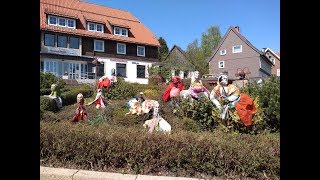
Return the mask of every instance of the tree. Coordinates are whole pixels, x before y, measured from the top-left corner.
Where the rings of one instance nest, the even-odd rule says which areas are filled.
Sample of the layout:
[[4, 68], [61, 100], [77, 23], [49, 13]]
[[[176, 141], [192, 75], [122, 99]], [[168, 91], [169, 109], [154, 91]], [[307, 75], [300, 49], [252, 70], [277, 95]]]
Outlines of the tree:
[[207, 31], [207, 33], [202, 33], [202, 38], [201, 45], [200, 47], [203, 52], [204, 57], [207, 58], [211, 55], [213, 51], [217, 46], [221, 39], [221, 35], [219, 26], [211, 26]]
[[201, 49], [198, 44], [198, 40], [197, 39], [195, 40], [187, 46], [186, 55], [190, 62], [194, 65], [195, 69], [193, 70], [196, 70], [200, 72], [202, 74], [207, 74], [208, 72], [208, 63], [205, 59], [203, 51]]
[[169, 51], [166, 41], [161, 36], [158, 40], [160, 44], [160, 46], [158, 50], [158, 58], [160, 62], [164, 61], [164, 60], [167, 55]]

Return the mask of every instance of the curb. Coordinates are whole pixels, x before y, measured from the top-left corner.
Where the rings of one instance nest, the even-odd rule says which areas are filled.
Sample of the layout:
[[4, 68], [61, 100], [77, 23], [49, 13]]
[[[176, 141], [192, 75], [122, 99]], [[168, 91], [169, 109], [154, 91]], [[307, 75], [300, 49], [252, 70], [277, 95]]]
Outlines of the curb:
[[[136, 175], [128, 174], [101, 172], [96, 171], [80, 170], [74, 169], [56, 168], [40, 166], [40, 180], [200, 180], [196, 178], [177, 177], [163, 176]], [[222, 178], [215, 178], [211, 180], [222, 180]]]

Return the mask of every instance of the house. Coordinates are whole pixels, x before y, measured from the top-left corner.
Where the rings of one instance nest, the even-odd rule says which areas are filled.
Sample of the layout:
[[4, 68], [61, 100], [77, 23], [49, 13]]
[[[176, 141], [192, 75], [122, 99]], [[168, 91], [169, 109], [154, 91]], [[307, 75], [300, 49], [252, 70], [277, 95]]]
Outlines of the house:
[[264, 48], [263, 51], [268, 58], [270, 59], [274, 66], [273, 65], [272, 70], [271, 74], [278, 76], [280, 76], [280, 52], [276, 53], [269, 48]]
[[40, 0], [40, 70], [44, 72], [50, 72], [59, 77], [63, 77], [67, 79], [94, 79], [98, 76], [108, 75], [114, 67], [117, 77], [122, 77], [129, 82], [135, 82], [144, 84], [148, 84], [148, 68], [158, 61], [158, 48], [160, 44], [154, 34], [141, 22], [134, 16], [130, 12], [112, 8], [77, 0]]
[[227, 73], [230, 79], [239, 79], [241, 73], [246, 73], [245, 78], [252, 80], [256, 80], [267, 77], [271, 75], [271, 70], [273, 65], [271, 61], [267, 58], [264, 52], [259, 50], [248, 41], [245, 37], [240, 34], [239, 29], [241, 29], [238, 26], [234, 27], [229, 27], [226, 33], [219, 43], [217, 47], [213, 52], [212, 56], [208, 59], [209, 65], [209, 73], [212, 74]]
[[191, 78], [192, 74], [194, 70], [194, 66], [188, 59], [185, 53], [179, 46], [175, 45], [171, 48], [171, 49], [166, 57], [165, 56], [164, 63], [166, 63], [173, 67], [171, 71], [172, 76], [180, 76], [182, 80], [183, 79], [187, 78]]

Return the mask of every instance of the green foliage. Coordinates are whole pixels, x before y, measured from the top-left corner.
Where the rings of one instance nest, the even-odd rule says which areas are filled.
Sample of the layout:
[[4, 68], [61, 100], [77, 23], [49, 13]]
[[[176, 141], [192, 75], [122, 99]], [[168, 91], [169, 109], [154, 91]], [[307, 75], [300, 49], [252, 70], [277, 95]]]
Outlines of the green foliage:
[[40, 89], [50, 89], [52, 84], [56, 84], [57, 85], [56, 88], [59, 89], [63, 88], [66, 84], [62, 79], [57, 77], [51, 73], [47, 72], [46, 73], [40, 72]]
[[124, 78], [117, 78], [117, 81], [112, 88], [111, 91], [104, 95], [108, 99], [116, 99], [120, 100], [121, 99], [125, 99], [136, 96], [138, 93], [139, 92], [136, 87], [134, 83], [130, 83], [125, 81]]
[[149, 76], [148, 81], [149, 79], [149, 84], [152, 85], [156, 85], [160, 84], [164, 82], [164, 78], [160, 75], [159, 74], [157, 75], [153, 75]]
[[94, 126], [99, 126], [101, 125], [109, 122], [112, 121], [113, 117], [113, 113], [114, 109], [112, 106], [108, 106], [107, 104], [107, 107], [102, 109], [101, 109], [100, 113], [94, 116], [88, 118], [89, 122]]
[[202, 99], [198, 100], [195, 100], [191, 101], [188, 99], [181, 99], [181, 101], [179, 104], [180, 108], [178, 116], [182, 117], [187, 117], [197, 122], [201, 128], [201, 129], [206, 130], [212, 129], [214, 126], [214, 120], [211, 115], [212, 114], [213, 106], [212, 102], [208, 99], [201, 95], [200, 98]]
[[248, 177], [258, 179], [279, 179], [280, 173], [280, 140], [279, 136], [267, 134], [252, 135], [231, 133], [225, 133], [218, 130], [212, 132], [192, 133], [194, 132], [181, 131], [173, 133], [169, 136], [165, 134], [156, 132], [151, 135], [144, 129], [116, 126], [92, 126], [88, 123], [82, 123], [72, 124], [68, 122], [55, 123], [40, 121], [40, 151], [41, 165], [47, 166], [54, 165], [59, 165], [67, 168], [72, 167], [79, 169], [83, 169], [99, 171], [110, 171], [111, 169], [121, 173], [158, 174], [171, 174], [174, 176], [179, 176], [209, 179], [218, 176], [226, 178], [232, 176], [241, 176], [237, 179], [244, 179]]
[[249, 96], [255, 97], [259, 97], [259, 104], [263, 111], [265, 116], [265, 120], [269, 128], [273, 131], [279, 131], [280, 129], [280, 77], [275, 76], [271, 76], [263, 81], [261, 85], [257, 84], [256, 82], [250, 83], [244, 88], [243, 87], [242, 91], [247, 93], [251, 95]]
[[169, 50], [166, 42], [164, 38], [160, 37], [158, 40], [160, 44], [160, 48], [158, 50], [158, 58], [160, 62], [164, 61], [165, 58], [168, 54]]
[[79, 86], [74, 86], [70, 91], [66, 91], [62, 93], [61, 92], [61, 97], [63, 106], [69, 105], [73, 104], [77, 102], [77, 95], [80, 93], [82, 93], [85, 99], [86, 98], [91, 97], [93, 94], [94, 93], [92, 88], [90, 86], [86, 85], [77, 85]]
[[212, 26], [208, 28], [207, 33], [202, 33], [201, 47], [200, 45], [200, 47], [202, 51], [205, 58], [206, 58], [211, 56], [213, 51], [217, 46], [221, 39], [221, 35], [219, 26]]
[[40, 97], [40, 114], [42, 109], [42, 111], [51, 111], [56, 112], [60, 109], [57, 106], [56, 101], [47, 97], [41, 96]]
[[198, 40], [197, 39], [195, 40], [187, 46], [186, 55], [187, 57], [194, 66], [195, 70], [199, 71], [201, 75], [202, 74], [208, 74], [209, 70], [208, 62], [205, 59], [204, 53], [203, 52], [199, 46], [198, 44]]

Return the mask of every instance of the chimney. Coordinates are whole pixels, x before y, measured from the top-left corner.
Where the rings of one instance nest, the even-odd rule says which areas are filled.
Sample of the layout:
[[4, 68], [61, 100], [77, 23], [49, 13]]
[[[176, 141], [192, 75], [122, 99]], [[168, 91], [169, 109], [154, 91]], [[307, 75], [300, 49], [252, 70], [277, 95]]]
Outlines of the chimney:
[[239, 32], [239, 26], [235, 26], [236, 31]]

